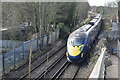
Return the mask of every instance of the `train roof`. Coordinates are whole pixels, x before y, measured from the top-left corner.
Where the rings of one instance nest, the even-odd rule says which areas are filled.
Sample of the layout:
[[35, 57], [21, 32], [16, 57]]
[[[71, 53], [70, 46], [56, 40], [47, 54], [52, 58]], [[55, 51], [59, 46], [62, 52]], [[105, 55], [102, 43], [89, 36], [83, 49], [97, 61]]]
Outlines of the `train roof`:
[[95, 18], [91, 20], [88, 24], [91, 24], [92, 26], [96, 23], [98, 19]]
[[69, 37], [70, 38], [74, 38], [81, 37], [85, 37], [86, 35], [86, 33], [84, 32], [80, 32], [76, 31], [76, 32], [71, 33]]
[[87, 25], [84, 25], [76, 30], [70, 34], [69, 38], [74, 37], [85, 37], [87, 33], [85, 32], [88, 30], [92, 27], [90, 24], [85, 24]]
[[90, 24], [86, 24], [84, 25], [80, 28], [80, 29], [86, 32], [87, 31], [92, 27]]
[[99, 19], [94, 18], [96, 19], [93, 19], [89, 22], [95, 22]]
[[[69, 35], [69, 38], [75, 38], [80, 37], [83, 38], [81, 37], [86, 37], [86, 36], [89, 32], [90, 29], [91, 31], [92, 26], [98, 21], [101, 16], [99, 13], [96, 17], [97, 18], [92, 19], [89, 23], [84, 25], [73, 32]], [[99, 18], [98, 19], [98, 17], [99, 17]]]

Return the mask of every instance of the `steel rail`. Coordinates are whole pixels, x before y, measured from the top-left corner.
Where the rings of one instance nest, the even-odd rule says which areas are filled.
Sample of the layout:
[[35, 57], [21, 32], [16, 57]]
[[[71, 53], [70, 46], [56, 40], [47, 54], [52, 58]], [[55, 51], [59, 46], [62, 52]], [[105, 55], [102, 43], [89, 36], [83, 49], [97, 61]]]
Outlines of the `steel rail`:
[[[39, 64], [32, 69], [31, 72], [32, 72], [36, 69], [46, 61], [48, 60], [46, 59], [44, 60]], [[54, 55], [56, 55], [54, 54], [60, 51], [60, 50], [66, 46], [67, 45], [62, 46], [61, 48], [55, 52], [53, 52], [53, 54], [48, 57], [48, 59], [52, 57]], [[24, 75], [20, 77], [21, 78], [17, 80], [21, 80], [25, 78], [29, 73], [28, 72], [24, 74]]]
[[45, 70], [40, 74], [37, 76], [35, 80], [39, 80], [39, 79], [44, 77], [46, 73], [52, 69], [61, 59], [64, 59], [62, 58], [66, 55], [65, 54], [61, 54], [63, 55], [57, 59], [57, 60], [52, 63], [54, 64], [52, 64]]
[[60, 77], [60, 76], [70, 64], [67, 60], [60, 68], [52, 77], [51, 80], [55, 79], [55, 80]]

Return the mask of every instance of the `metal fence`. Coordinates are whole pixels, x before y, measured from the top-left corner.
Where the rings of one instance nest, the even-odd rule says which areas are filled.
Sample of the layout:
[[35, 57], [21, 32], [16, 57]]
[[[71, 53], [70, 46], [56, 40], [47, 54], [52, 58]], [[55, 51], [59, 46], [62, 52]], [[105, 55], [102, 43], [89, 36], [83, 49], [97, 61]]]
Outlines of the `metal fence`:
[[24, 43], [24, 41], [19, 41], [15, 40], [17, 41], [13, 40], [0, 40], [0, 43], [2, 43], [2, 46], [0, 46], [2, 48], [12, 48], [10, 49], [16, 48], [20, 46], [21, 46], [22, 43]]
[[[32, 51], [34, 56], [35, 53], [33, 52], [37, 51], [37, 47], [39, 50], [40, 46], [43, 48], [49, 44], [51, 44], [58, 39], [59, 39], [59, 29], [55, 30], [55, 32], [53, 32], [47, 35], [45, 35], [41, 37], [40, 38], [37, 42], [37, 39], [33, 39], [25, 42], [22, 44], [23, 45], [19, 47], [11, 50], [6, 53], [0, 54], [0, 63], [3, 65], [0, 65], [0, 74], [8, 73], [9, 71], [14, 69], [18, 67], [22, 64], [26, 62], [27, 60], [28, 62], [28, 59], [30, 51], [30, 44], [32, 44]], [[38, 41], [38, 45], [37, 43]]]

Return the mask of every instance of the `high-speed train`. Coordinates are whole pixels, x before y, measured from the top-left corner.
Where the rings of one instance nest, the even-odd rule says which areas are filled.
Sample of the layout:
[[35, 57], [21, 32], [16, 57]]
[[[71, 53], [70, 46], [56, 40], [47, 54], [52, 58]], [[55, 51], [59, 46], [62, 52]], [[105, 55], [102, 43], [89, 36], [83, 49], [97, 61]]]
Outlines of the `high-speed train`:
[[101, 14], [97, 14], [96, 17], [93, 18], [89, 23], [84, 25], [73, 32], [69, 35], [67, 42], [67, 53], [66, 51], [67, 60], [70, 62], [82, 62], [89, 53], [87, 52], [89, 48], [90, 48], [93, 43], [93, 42], [97, 36], [99, 30], [101, 26], [101, 16], [102, 18]]

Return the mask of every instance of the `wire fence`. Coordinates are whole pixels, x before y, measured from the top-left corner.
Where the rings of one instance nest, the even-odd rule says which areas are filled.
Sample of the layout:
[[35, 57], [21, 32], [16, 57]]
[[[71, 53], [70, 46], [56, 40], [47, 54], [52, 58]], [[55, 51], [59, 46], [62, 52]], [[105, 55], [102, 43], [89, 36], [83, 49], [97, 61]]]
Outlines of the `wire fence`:
[[24, 41], [19, 41], [15, 40], [17, 41], [13, 40], [0, 40], [0, 43], [2, 43], [2, 47], [1, 45], [0, 48], [6, 48], [4, 49], [8, 48], [12, 48], [10, 49], [16, 48], [20, 46], [21, 46], [22, 43], [24, 43]]
[[28, 59], [30, 51], [30, 44], [32, 44], [32, 50], [33, 56], [37, 50], [40, 49], [44, 49], [46, 45], [47, 46], [49, 44], [51, 44], [57, 40], [59, 39], [59, 29], [58, 29], [53, 32], [47, 35], [45, 35], [41, 37], [40, 36], [40, 40], [39, 38], [37, 42], [37, 38], [35, 39], [30, 40], [23, 43], [22, 42], [22, 46], [19, 47], [8, 51], [8, 52], [1, 54], [0, 55], [0, 63], [3, 65], [0, 65], [0, 75], [8, 73], [9, 71], [17, 68], [21, 65], [27, 61], [28, 61]]

